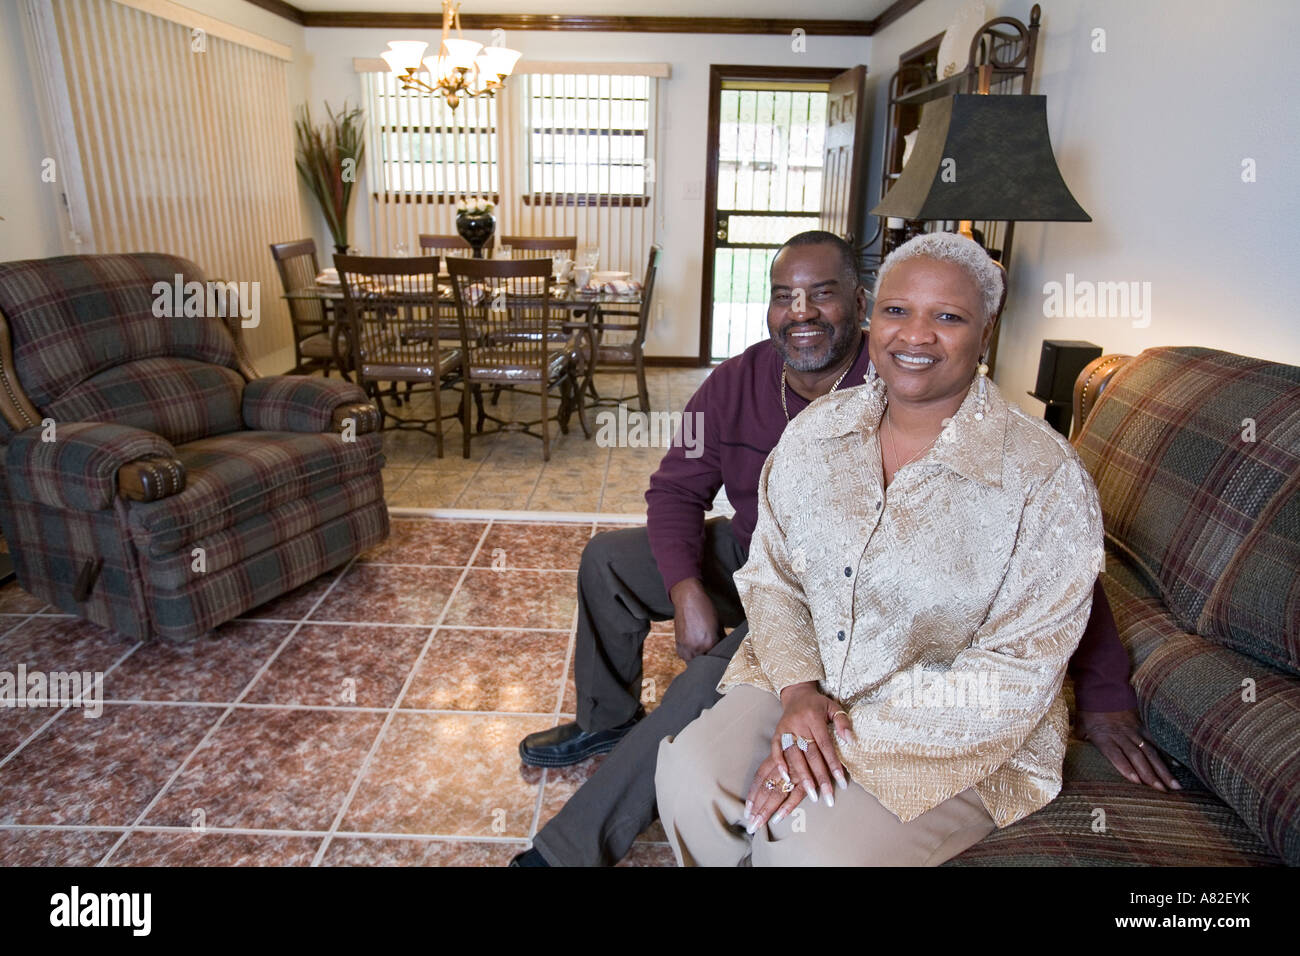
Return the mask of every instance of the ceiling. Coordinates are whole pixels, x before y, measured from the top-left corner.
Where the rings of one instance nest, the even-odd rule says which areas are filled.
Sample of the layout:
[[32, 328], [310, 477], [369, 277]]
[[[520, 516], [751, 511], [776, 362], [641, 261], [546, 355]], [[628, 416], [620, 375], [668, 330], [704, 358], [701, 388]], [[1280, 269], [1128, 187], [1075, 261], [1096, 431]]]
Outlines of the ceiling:
[[[462, 14], [502, 13], [552, 15], [733, 17], [787, 19], [804, 15], [811, 19], [840, 19], [871, 20], [890, 6], [893, 0], [812, 0], [796, 5], [787, 0], [465, 0], [461, 10]], [[440, 0], [289, 0], [298, 9], [311, 12], [363, 12], [438, 13], [441, 8]]]

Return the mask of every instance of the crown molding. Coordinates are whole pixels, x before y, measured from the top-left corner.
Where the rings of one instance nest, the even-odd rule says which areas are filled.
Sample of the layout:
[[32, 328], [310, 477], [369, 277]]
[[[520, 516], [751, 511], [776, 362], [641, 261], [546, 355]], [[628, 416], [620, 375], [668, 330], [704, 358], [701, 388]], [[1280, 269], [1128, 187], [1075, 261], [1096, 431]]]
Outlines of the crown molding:
[[[800, 28], [808, 35], [839, 36], [870, 36], [919, 5], [924, 0], [897, 0], [873, 20], [717, 17], [608, 16], [527, 14], [461, 14], [461, 22], [464, 29], [487, 30], [498, 28], [520, 31], [564, 31], [787, 35]], [[305, 11], [284, 0], [245, 0], [251, 4], [303, 26], [337, 28], [439, 29], [443, 21], [439, 12], [417, 13], [346, 11]]]

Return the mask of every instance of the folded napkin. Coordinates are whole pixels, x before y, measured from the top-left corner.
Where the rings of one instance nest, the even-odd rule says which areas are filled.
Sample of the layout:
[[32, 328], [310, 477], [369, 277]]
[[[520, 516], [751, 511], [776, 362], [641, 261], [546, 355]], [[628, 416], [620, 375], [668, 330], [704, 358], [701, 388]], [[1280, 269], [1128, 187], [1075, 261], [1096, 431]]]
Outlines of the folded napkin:
[[317, 285], [341, 285], [340, 279], [336, 268], [331, 267], [323, 270], [314, 278]]
[[581, 290], [588, 293], [599, 293], [628, 296], [640, 293], [642, 287], [640, 282], [633, 280], [614, 280], [609, 282], [599, 283], [591, 281]]

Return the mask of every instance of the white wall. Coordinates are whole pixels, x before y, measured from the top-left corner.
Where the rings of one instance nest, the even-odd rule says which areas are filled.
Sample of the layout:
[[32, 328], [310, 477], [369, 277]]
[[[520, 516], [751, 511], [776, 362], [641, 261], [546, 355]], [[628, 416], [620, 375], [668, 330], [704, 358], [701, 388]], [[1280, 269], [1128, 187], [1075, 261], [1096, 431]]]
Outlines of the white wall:
[[24, 14], [17, 0], [0, 0], [0, 105], [0, 171], [0, 217], [0, 261], [53, 256], [62, 252], [58, 214], [59, 188], [57, 183], [45, 183], [41, 181], [42, 161], [48, 155], [39, 115], [35, 105], [36, 92], [24, 44]]
[[[659, 180], [662, 227], [656, 239], [665, 247], [655, 297], [663, 306], [662, 319], [652, 326], [647, 343], [647, 355], [695, 356], [699, 353], [700, 299], [704, 218], [703, 200], [683, 198], [687, 183], [705, 180], [709, 65], [725, 64], [845, 67], [869, 62], [870, 39], [862, 37], [808, 37], [805, 53], [793, 53], [789, 35], [718, 35], [637, 33], [523, 32], [509, 31], [505, 44], [523, 52], [525, 59], [580, 62], [664, 62], [671, 65], [672, 77], [662, 85], [661, 113], [666, 112], [668, 123]], [[306, 29], [311, 104], [317, 113], [323, 100], [338, 108], [345, 98], [355, 104], [362, 101], [361, 81], [353, 69], [353, 57], [377, 57], [390, 39], [437, 39], [431, 31], [355, 30], [331, 28]], [[370, 242], [366, 203], [355, 199], [351, 233], [363, 248]], [[329, 236], [322, 222], [317, 227], [317, 244], [330, 249]], [[491, 35], [483, 31], [466, 31], [466, 37], [488, 43]]]
[[[1271, 0], [1235, 7], [1213, 0], [1045, 0], [1035, 92], [1046, 94], [1049, 128], [1063, 177], [1093, 223], [1018, 223], [1010, 262], [1011, 286], [995, 376], [1004, 393], [1037, 416], [1043, 406], [1030, 398], [1043, 338], [1084, 339], [1113, 352], [1134, 354], [1151, 346], [1196, 344], [1300, 365], [1300, 270], [1295, 263], [1300, 243], [1300, 125], [1297, 120], [1294, 38], [1300, 35], [1300, 5], [1291, 0]], [[876, 120], [869, 192], [877, 196], [888, 81], [901, 53], [945, 29], [962, 0], [928, 0], [873, 37], [869, 84]], [[1043, 288], [1050, 281], [1064, 283], [1068, 272], [1078, 280], [1151, 282], [1150, 326], [1136, 329], [1131, 318], [1046, 318]], [[989, 0], [989, 16], [1009, 15], [1028, 22], [1030, 0]], [[1257, 183], [1242, 183], [1241, 162], [1248, 156], [1257, 162]], [[1106, 53], [1091, 52], [1093, 28], [1105, 29]]]

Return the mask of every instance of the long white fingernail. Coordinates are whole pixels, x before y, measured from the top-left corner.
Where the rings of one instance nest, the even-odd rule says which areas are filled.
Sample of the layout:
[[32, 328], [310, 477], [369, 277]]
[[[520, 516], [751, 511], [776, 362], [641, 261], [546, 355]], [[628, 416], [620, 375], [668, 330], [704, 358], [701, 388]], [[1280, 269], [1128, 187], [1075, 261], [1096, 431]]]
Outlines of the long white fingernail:
[[752, 801], [747, 801], [745, 805], [745, 818], [748, 819], [752, 817]]
[[746, 829], [748, 834], [753, 835], [756, 831], [760, 825], [758, 820], [754, 820]]
[[805, 781], [804, 786], [805, 790], [809, 797], [814, 803], [818, 802], [818, 797], [817, 792], [811, 783]]
[[847, 790], [848, 786], [846, 778], [842, 770], [836, 770], [833, 775], [841, 788]]
[[780, 767], [780, 774], [784, 782], [788, 783], [790, 782], [790, 778], [787, 771], [784, 767]]
[[772, 817], [771, 823], [774, 825], [780, 822], [785, 816], [785, 810], [781, 809]]

